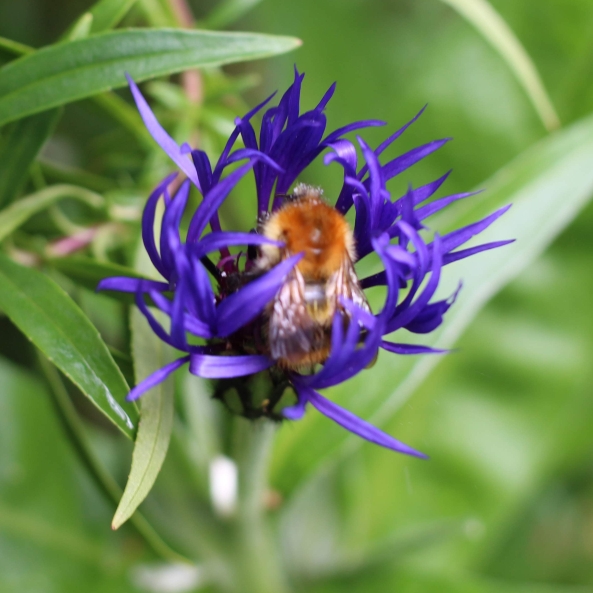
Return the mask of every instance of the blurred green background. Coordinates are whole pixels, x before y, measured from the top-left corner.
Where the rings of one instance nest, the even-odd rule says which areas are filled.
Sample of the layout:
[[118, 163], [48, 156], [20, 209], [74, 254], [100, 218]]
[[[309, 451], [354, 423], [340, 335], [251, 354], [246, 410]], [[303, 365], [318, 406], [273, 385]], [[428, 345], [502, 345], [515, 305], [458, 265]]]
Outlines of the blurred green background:
[[[271, 485], [280, 502], [270, 514], [297, 590], [317, 593], [345, 591], [532, 593], [593, 591], [593, 308], [593, 207], [589, 205], [547, 250], [479, 313], [456, 347], [382, 427], [431, 456], [428, 462], [405, 458], [368, 444], [348, 449], [328, 462], [315, 464], [308, 458], [323, 444], [304, 438], [318, 426], [334, 430], [323, 417], [305, 418], [302, 427], [282, 426], [272, 464]], [[260, 83], [243, 94], [246, 106], [291, 83], [293, 63], [306, 74], [302, 101], [311, 108], [335, 79], [339, 86], [327, 112], [330, 128], [364, 118], [384, 119], [394, 131], [428, 102], [428, 110], [393, 148], [393, 154], [442, 136], [455, 140], [417, 165], [401, 183], [417, 185], [453, 169], [447, 193], [480, 187], [491, 175], [547, 133], [505, 62], [465, 20], [438, 0], [263, 0], [231, 27], [299, 37], [305, 43], [296, 53], [227, 69], [234, 75], [258, 74]], [[113, 511], [70, 449], [40, 378], [29, 371], [34, 360], [32, 346], [2, 317], [0, 353], [0, 592], [216, 591], [194, 573], [176, 575], [178, 586], [128, 525], [115, 534], [109, 528]], [[593, 2], [589, 0], [491, 0], [532, 56], [564, 126], [593, 112]], [[152, 152], [147, 166], [144, 146], [89, 100], [69, 105], [46, 151], [42, 174], [56, 177], [58, 164], [85, 170], [89, 180], [107, 179], [114, 200], [139, 200], [170, 165]], [[165, 468], [145, 506], [146, 513], [171, 545], [205, 563], [213, 552], [199, 542], [210, 516], [199, 508], [181, 449], [201, 436], [191, 433], [191, 404], [186, 405]], [[37, 47], [53, 42], [92, 3], [81, 0], [0, 0], [0, 35]], [[123, 484], [128, 470], [131, 446], [94, 416], [74, 391], [73, 396], [85, 416], [94, 450]], [[122, 347], [128, 337], [123, 307], [80, 288], [76, 296], [110, 344]], [[318, 163], [307, 172], [305, 180], [323, 186], [329, 194], [338, 187], [337, 172]], [[152, 2], [140, 2], [126, 18], [125, 25], [147, 24]], [[191, 1], [198, 24], [217, 3]], [[175, 125], [174, 98], [158, 112]], [[239, 101], [220, 107], [220, 117], [243, 110]], [[181, 140], [191, 132], [189, 115], [175, 129]], [[372, 129], [364, 137], [377, 144], [386, 132]], [[47, 219], [31, 220], [29, 230], [47, 228]], [[497, 225], [498, 238], [505, 238], [504, 217]], [[366, 398], [363, 379], [353, 397]], [[217, 110], [213, 107], [209, 123], [215, 128]], [[219, 142], [214, 135], [209, 148], [215, 152]], [[135, 184], [142, 170], [142, 188]]]

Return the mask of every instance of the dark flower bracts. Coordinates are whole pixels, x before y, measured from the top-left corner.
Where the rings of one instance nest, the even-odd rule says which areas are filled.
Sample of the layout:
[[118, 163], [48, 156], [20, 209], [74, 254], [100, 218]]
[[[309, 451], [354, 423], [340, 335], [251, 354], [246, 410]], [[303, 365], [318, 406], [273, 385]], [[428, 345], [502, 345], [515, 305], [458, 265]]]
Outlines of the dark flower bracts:
[[[371, 365], [380, 349], [403, 355], [441, 352], [430, 348], [396, 342], [384, 338], [400, 329], [422, 334], [437, 329], [456, 296], [433, 302], [443, 265], [510, 242], [504, 241], [457, 249], [500, 217], [508, 208], [502, 208], [480, 221], [427, 242], [421, 233], [426, 219], [453, 202], [472, 195], [465, 192], [429, 201], [448, 176], [393, 198], [385, 183], [442, 146], [447, 140], [433, 141], [383, 163], [381, 155], [421, 114], [373, 149], [359, 137], [355, 142], [345, 137], [353, 131], [383, 123], [373, 120], [355, 122], [327, 134], [324, 111], [334, 91], [333, 84], [313, 110], [300, 113], [300, 91], [304, 75], [295, 72], [295, 80], [275, 107], [267, 107], [273, 96], [236, 121], [236, 126], [217, 162], [212, 164], [204, 151], [178, 146], [159, 124], [134, 82], [128, 80], [140, 113], [154, 139], [188, 178], [178, 186], [175, 173], [163, 180], [148, 198], [141, 223], [144, 246], [163, 281], [121, 277], [104, 279], [98, 288], [135, 293], [136, 303], [159, 338], [185, 354], [132, 389], [127, 399], [133, 400], [187, 362], [192, 374], [215, 380], [215, 395], [230, 405], [226, 394], [232, 389], [238, 412], [248, 417], [300, 419], [309, 404], [340, 425], [367, 440], [402, 453], [424, 456], [323, 397], [318, 390], [340, 384]], [[217, 210], [246, 175], [254, 176], [258, 207], [253, 212], [254, 233], [222, 230]], [[295, 184], [306, 166], [323, 154], [324, 164], [337, 163], [345, 173], [342, 188], [334, 204], [325, 201], [319, 189]], [[379, 274], [358, 279], [353, 264], [375, 252], [385, 268]], [[192, 183], [204, 197], [191, 216], [185, 238], [180, 231]], [[376, 285], [386, 286], [386, 297], [381, 310], [372, 313], [363, 290]], [[159, 242], [155, 241], [155, 217], [159, 200], [164, 203]], [[150, 310], [154, 305], [171, 319], [167, 331]], [[355, 221], [352, 231], [343, 216], [354, 207]], [[263, 110], [259, 136], [252, 123], [254, 116]], [[296, 404], [286, 405], [286, 393], [296, 394]], [[234, 148], [240, 136], [245, 148]]]

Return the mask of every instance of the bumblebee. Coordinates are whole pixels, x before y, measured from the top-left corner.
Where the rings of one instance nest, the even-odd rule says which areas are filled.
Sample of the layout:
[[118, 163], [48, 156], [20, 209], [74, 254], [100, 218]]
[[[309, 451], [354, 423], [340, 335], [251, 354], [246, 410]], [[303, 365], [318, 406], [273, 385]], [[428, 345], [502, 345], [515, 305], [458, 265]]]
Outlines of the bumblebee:
[[289, 370], [299, 370], [326, 361], [331, 350], [331, 331], [333, 319], [337, 311], [345, 313], [347, 319], [349, 314], [340, 304], [340, 297], [345, 297], [361, 308], [370, 312], [370, 308], [354, 269], [356, 254], [353, 233], [343, 215], [324, 201], [322, 189], [299, 183], [292, 195], [286, 196], [285, 204], [259, 223], [259, 232], [269, 238], [284, 243], [282, 248], [267, 244], [261, 247], [255, 268], [262, 272], [270, 269], [281, 261], [295, 254], [304, 253], [303, 257], [287, 277], [266, 311], [267, 321], [267, 339], [271, 356], [277, 361], [279, 366]]

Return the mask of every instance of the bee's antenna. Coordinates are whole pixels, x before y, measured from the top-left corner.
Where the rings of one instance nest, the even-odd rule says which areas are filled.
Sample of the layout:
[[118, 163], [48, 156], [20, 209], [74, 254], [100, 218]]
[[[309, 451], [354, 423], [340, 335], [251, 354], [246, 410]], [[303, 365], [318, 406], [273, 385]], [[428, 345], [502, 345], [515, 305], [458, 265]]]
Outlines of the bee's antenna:
[[217, 267], [207, 256], [200, 257], [201, 262], [207, 270], [214, 278], [219, 279], [221, 275], [220, 271]]
[[281, 194], [275, 194], [275, 199], [280, 198], [282, 198], [288, 200], [294, 200], [296, 196], [294, 193], [289, 194], [283, 193]]

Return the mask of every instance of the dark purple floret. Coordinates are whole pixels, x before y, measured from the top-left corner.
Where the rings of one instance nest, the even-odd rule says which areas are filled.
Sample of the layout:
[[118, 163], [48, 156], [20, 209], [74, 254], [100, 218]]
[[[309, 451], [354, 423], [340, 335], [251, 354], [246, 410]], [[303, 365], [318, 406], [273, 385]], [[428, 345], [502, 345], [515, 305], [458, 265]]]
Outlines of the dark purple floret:
[[[273, 95], [237, 121], [236, 126], [217, 162], [212, 164], [204, 151], [177, 144], [160, 125], [134, 82], [128, 78], [139, 112], [154, 139], [187, 177], [171, 197], [168, 189], [176, 186], [176, 173], [163, 180], [149, 197], [142, 217], [142, 237], [146, 251], [163, 281], [122, 277], [106, 278], [98, 289], [134, 293], [139, 308], [158, 337], [185, 355], [154, 373], [131, 391], [127, 399], [134, 400], [187, 362], [191, 373], [217, 381], [215, 396], [224, 399], [225, 388], [232, 387], [239, 393], [243, 414], [251, 418], [262, 417], [300, 419], [309, 403], [324, 415], [364, 439], [399, 452], [425, 457], [322, 396], [317, 390], [340, 384], [369, 367], [380, 349], [403, 355], [444, 353], [438, 349], [389, 341], [384, 337], [403, 328], [417, 334], [429, 333], [440, 325], [447, 310], [453, 305], [459, 289], [446, 300], [433, 301], [444, 265], [511, 242], [501, 241], [457, 249], [488, 227], [509, 208], [503, 208], [480, 221], [428, 242], [423, 238], [424, 221], [453, 202], [472, 197], [472, 193], [454, 194], [425, 203], [439, 190], [449, 174], [418, 188], [410, 187], [404, 195], [393, 199], [386, 185], [388, 181], [444, 145], [447, 138], [428, 143], [382, 164], [380, 155], [421, 115], [422, 111], [373, 150], [360, 136], [354, 142], [344, 136], [359, 129], [384, 124], [375, 120], [359, 121], [327, 133], [324, 111], [336, 88], [332, 85], [315, 108], [301, 114], [300, 93], [304, 76], [295, 70], [295, 79], [275, 107], [267, 107]], [[222, 230], [218, 210], [241, 179], [252, 172], [257, 194], [254, 221], [281, 207], [285, 198], [305, 168], [325, 151], [324, 164], [336, 163], [344, 169], [344, 183], [334, 206], [342, 215], [355, 208], [354, 236], [359, 260], [375, 252], [383, 263], [383, 271], [360, 281], [362, 288], [384, 285], [387, 289], [384, 305], [375, 315], [344, 298], [332, 321], [330, 354], [323, 364], [306, 372], [289, 371], [272, 358], [266, 339], [266, 310], [303, 254], [288, 257], [267, 271], [256, 270], [254, 253], [266, 242], [282, 246], [263, 235]], [[191, 217], [185, 239], [180, 230], [192, 183], [204, 197]], [[253, 376], [264, 371], [269, 374], [270, 392], [254, 395], [248, 388]], [[154, 233], [158, 200], [164, 201], [164, 211], [158, 245]], [[170, 318], [168, 331], [158, 322], [147, 302]], [[296, 404], [287, 406], [281, 402], [287, 388], [296, 394]], [[251, 122], [262, 111], [259, 136]], [[245, 147], [234, 149], [240, 137]], [[245, 248], [240, 254], [233, 253], [237, 246]]]

